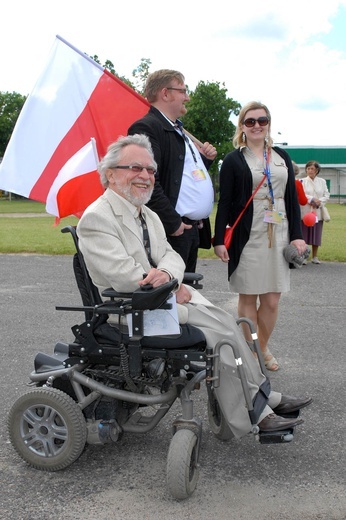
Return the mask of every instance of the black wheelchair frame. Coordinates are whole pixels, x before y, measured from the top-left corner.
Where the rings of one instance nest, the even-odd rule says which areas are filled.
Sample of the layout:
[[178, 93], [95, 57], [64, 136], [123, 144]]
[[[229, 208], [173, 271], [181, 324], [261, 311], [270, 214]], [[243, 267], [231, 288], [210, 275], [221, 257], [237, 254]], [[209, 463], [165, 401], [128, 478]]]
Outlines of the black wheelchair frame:
[[[61, 232], [71, 233], [76, 247], [73, 263], [75, 276], [82, 300], [82, 306], [55, 307], [59, 310], [84, 312], [85, 320], [82, 324], [73, 326], [74, 341], [70, 343], [60, 341], [56, 343], [53, 355], [38, 352], [34, 361], [34, 370], [30, 376], [32, 389], [18, 399], [9, 412], [8, 425], [10, 440], [18, 454], [29, 464], [38, 469], [49, 471], [63, 470], [77, 460], [87, 444], [104, 444], [118, 441], [126, 433], [145, 433], [153, 430], [170, 409], [176, 400], [180, 399], [181, 413], [172, 423], [172, 437], [167, 457], [166, 474], [168, 488], [172, 496], [179, 500], [187, 498], [196, 488], [198, 477], [198, 466], [202, 429], [202, 421], [194, 416], [192, 393], [199, 388], [202, 381], [206, 382], [208, 401], [208, 417], [211, 429], [217, 438], [224, 441], [230, 440], [233, 436], [214, 395], [214, 389], [219, 383], [219, 349], [226, 344], [232, 348], [236, 359], [242, 359], [236, 346], [222, 341], [212, 349], [207, 347], [203, 333], [189, 324], [181, 325], [181, 334], [176, 336], [144, 336], [144, 316], [146, 311], [169, 308], [167, 301], [178, 282], [174, 280], [158, 288], [139, 289], [133, 293], [120, 293], [108, 288], [101, 296], [91, 280], [78, 245], [78, 239], [75, 227], [67, 226]], [[242, 363], [238, 363], [238, 369], [252, 425], [252, 432], [261, 443], [290, 442], [293, 437], [293, 430], [264, 434], [259, 431], [256, 424], [258, 419], [255, 402], [251, 400]], [[247, 323], [252, 333], [253, 345], [265, 374], [265, 368], [252, 323], [243, 317], [237, 323]], [[184, 282], [201, 289], [202, 275], [187, 274]], [[128, 314], [132, 314], [132, 335], [124, 323]], [[110, 316], [117, 318], [116, 326], [107, 321]], [[265, 384], [268, 390], [269, 380]]]

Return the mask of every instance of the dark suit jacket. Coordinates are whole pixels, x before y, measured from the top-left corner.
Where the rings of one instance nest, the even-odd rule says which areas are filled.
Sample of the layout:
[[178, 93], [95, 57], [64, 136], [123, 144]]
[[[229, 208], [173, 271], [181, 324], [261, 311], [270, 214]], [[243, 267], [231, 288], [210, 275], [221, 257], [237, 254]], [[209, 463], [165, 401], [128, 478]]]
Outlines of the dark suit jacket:
[[[181, 185], [185, 156], [185, 143], [183, 138], [159, 111], [155, 107], [151, 107], [148, 113], [141, 119], [132, 124], [128, 130], [128, 135], [141, 134], [146, 134], [150, 139], [154, 154], [155, 160], [158, 165], [158, 173], [156, 177], [154, 190], [151, 199], [147, 205], [158, 214], [164, 226], [167, 235], [173, 234], [179, 227], [181, 223], [181, 217], [175, 210]], [[208, 169], [212, 162], [201, 155], [204, 163]]]
[[[220, 171], [220, 195], [215, 224], [215, 229], [214, 246], [223, 244], [223, 239], [226, 225], [232, 226], [246, 204], [252, 193], [253, 187], [251, 171], [240, 148], [226, 155]], [[289, 240], [302, 239], [300, 208], [298, 202], [295, 183], [295, 178], [291, 160], [287, 152], [279, 148], [275, 147], [273, 148], [284, 160], [288, 169], [288, 178], [284, 197], [285, 201], [286, 213], [289, 225]], [[251, 202], [234, 230], [231, 244], [229, 252], [230, 259], [228, 263], [228, 276], [230, 277], [238, 265], [241, 253], [249, 238], [252, 224], [253, 214], [253, 204]]]

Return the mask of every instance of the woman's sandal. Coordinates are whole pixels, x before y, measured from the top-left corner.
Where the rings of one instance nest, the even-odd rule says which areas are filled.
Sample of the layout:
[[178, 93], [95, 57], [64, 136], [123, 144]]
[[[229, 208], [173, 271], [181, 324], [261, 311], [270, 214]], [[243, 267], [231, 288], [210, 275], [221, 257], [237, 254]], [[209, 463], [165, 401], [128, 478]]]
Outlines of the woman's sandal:
[[268, 348], [262, 353], [263, 355], [265, 365], [266, 369], [271, 371], [275, 371], [279, 370], [279, 365], [277, 360], [272, 354]]

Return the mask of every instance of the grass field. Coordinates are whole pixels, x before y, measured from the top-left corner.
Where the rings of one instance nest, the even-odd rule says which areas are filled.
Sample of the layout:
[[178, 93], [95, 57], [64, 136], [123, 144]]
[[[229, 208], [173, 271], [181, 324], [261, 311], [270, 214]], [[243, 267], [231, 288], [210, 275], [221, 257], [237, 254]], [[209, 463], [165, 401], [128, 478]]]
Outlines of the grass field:
[[[28, 253], [57, 255], [74, 254], [74, 246], [70, 235], [60, 233], [63, 227], [69, 225], [75, 225], [78, 221], [76, 217], [65, 218], [56, 226], [54, 217], [46, 214], [44, 204], [26, 200], [0, 200], [0, 249], [0, 253]], [[322, 243], [318, 256], [323, 261], [346, 262], [346, 204], [329, 203], [328, 207], [331, 217], [331, 221], [324, 224]], [[212, 249], [208, 250], [200, 249], [198, 258], [216, 258]], [[216, 206], [211, 216], [212, 228], [214, 223]], [[30, 215], [38, 213], [42, 214], [38, 218]], [[12, 214], [13, 216], [1, 216], [1, 214]]]

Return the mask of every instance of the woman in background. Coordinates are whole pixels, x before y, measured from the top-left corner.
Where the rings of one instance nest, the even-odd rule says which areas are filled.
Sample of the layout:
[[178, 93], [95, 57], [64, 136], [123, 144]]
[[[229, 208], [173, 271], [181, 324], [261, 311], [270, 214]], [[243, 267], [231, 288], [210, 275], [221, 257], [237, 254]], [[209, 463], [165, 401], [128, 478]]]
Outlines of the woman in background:
[[[220, 172], [220, 192], [215, 224], [214, 251], [221, 260], [228, 263], [228, 277], [231, 291], [239, 293], [238, 306], [238, 316], [250, 319], [257, 329], [259, 341], [267, 369], [275, 371], [279, 368], [278, 362], [268, 348], [268, 342], [277, 320], [279, 300], [282, 292], [290, 291], [289, 265], [283, 255], [283, 249], [290, 243], [297, 248], [299, 255], [307, 248], [302, 236], [300, 209], [297, 198], [293, 168], [289, 155], [284, 150], [272, 146], [272, 139], [270, 135], [271, 117], [268, 107], [258, 102], [250, 102], [241, 109], [233, 142], [235, 149], [225, 157]], [[227, 225], [232, 226], [263, 177], [266, 174], [266, 178], [235, 228], [229, 250], [224, 246], [224, 233]], [[251, 341], [248, 328], [244, 326], [244, 333], [247, 340]]]
[[317, 254], [322, 241], [323, 221], [321, 207], [328, 201], [330, 196], [325, 179], [317, 177], [320, 171], [320, 164], [316, 161], [312, 160], [306, 163], [305, 170], [307, 175], [302, 182], [304, 190], [308, 200], [308, 204], [304, 207], [301, 208], [301, 217], [312, 211], [315, 212], [318, 220], [314, 226], [306, 226], [302, 221], [302, 230], [304, 239], [307, 244], [312, 246], [312, 264], [320, 264]]

